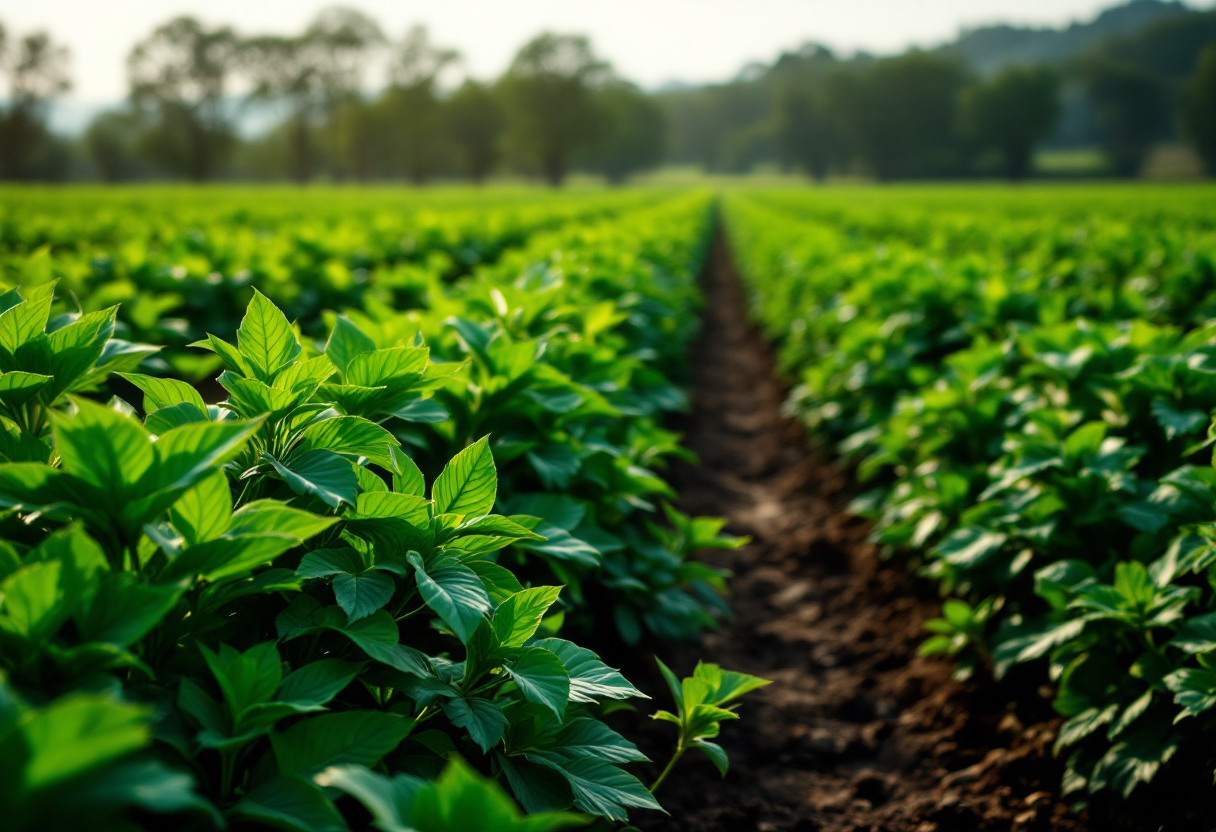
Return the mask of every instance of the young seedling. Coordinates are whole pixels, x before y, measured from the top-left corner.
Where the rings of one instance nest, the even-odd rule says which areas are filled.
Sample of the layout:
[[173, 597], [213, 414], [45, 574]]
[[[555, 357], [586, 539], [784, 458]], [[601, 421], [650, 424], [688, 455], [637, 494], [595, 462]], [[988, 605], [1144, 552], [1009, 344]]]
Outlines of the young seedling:
[[679, 681], [674, 673], [656, 658], [658, 664], [676, 703], [676, 714], [663, 710], [653, 714], [651, 718], [674, 723], [679, 731], [676, 747], [670, 760], [650, 789], [652, 793], [657, 791], [683, 755], [690, 748], [701, 749], [725, 777], [729, 762], [725, 751], [711, 740], [719, 735], [721, 721], [739, 718], [736, 709], [739, 703], [727, 705], [732, 701], [751, 691], [770, 684], [770, 681], [738, 672], [722, 670], [717, 664], [698, 663], [692, 676]]

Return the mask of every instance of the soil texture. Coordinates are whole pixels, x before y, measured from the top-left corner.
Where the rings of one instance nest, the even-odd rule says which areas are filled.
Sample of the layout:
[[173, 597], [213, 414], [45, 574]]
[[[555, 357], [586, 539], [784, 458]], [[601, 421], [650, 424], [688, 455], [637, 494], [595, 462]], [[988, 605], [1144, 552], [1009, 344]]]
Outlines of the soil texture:
[[[703, 330], [693, 352], [695, 387], [684, 440], [701, 460], [673, 474], [687, 512], [727, 517], [729, 531], [754, 539], [745, 548], [708, 557], [731, 570], [732, 621], [695, 647], [660, 651], [685, 675], [699, 656], [710, 657], [724, 667], [763, 676], [774, 683], [744, 699], [739, 722], [725, 723], [720, 741], [732, 760], [729, 775], [722, 780], [707, 759], [691, 751], [657, 795], [671, 814], [639, 813], [636, 822], [644, 831], [695, 832], [883, 830], [917, 832], [960, 830], [1076, 831], [1091, 828], [1084, 816], [1070, 812], [1057, 793], [1061, 766], [1050, 753], [1057, 726], [1044, 691], [988, 683], [956, 684], [949, 662], [917, 656], [924, 621], [939, 614], [931, 588], [910, 578], [904, 566], [880, 562], [866, 523], [846, 511], [853, 490], [849, 473], [809, 447], [803, 425], [781, 415], [786, 393], [765, 340], [748, 321], [744, 295], [723, 240], [718, 240], [704, 278], [708, 301]], [[632, 732], [655, 761], [665, 761], [673, 742], [673, 727], [640, 719]], [[642, 676], [652, 690], [665, 690], [654, 671], [639, 665], [629, 673]]]

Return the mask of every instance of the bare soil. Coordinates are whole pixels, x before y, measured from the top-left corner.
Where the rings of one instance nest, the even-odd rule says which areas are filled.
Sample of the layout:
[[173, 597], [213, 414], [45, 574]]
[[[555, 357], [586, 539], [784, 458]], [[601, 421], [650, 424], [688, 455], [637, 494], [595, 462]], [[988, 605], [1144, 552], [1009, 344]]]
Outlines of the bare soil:
[[[754, 542], [739, 550], [710, 556], [734, 572], [730, 585], [734, 619], [697, 646], [660, 650], [684, 674], [700, 656], [711, 657], [725, 667], [763, 676], [775, 683], [745, 699], [740, 722], [725, 724], [721, 741], [732, 761], [725, 780], [696, 752], [689, 754], [657, 795], [671, 814], [638, 813], [639, 828], [669, 832], [739, 832], [743, 830], [884, 830], [915, 832], [958, 830], [1070, 831], [1104, 827], [1070, 811], [1057, 793], [1061, 766], [1049, 752], [1057, 726], [1045, 692], [1031, 686], [955, 683], [949, 662], [917, 656], [925, 620], [939, 614], [932, 587], [910, 578], [904, 566], [882, 563], [867, 538], [868, 524], [846, 511], [852, 488], [849, 473], [808, 446], [804, 427], [780, 414], [785, 393], [767, 343], [747, 320], [745, 300], [724, 244], [720, 239], [704, 279], [708, 300], [703, 330], [693, 352], [695, 383], [692, 412], [684, 426], [686, 443], [701, 460], [674, 473], [684, 511], [728, 517], [730, 532], [752, 536]], [[654, 759], [664, 761], [672, 745], [671, 726], [639, 718], [631, 733]], [[653, 671], [635, 658], [629, 672], [649, 683], [648, 690], [665, 690]]]

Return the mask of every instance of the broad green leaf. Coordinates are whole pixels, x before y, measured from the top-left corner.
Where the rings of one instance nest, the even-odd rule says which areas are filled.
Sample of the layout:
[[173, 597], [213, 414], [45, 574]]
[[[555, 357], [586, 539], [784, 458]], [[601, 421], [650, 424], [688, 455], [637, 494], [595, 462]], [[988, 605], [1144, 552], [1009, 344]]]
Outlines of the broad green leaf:
[[536, 641], [533, 645], [553, 652], [562, 661], [570, 680], [570, 700], [574, 702], [594, 702], [601, 698], [622, 699], [634, 697], [649, 698], [625, 679], [620, 672], [605, 665], [594, 652], [562, 639], [550, 638]]
[[405, 818], [410, 816], [417, 792], [424, 786], [426, 781], [406, 774], [396, 774], [391, 778], [359, 766], [346, 765], [329, 767], [314, 776], [313, 781], [326, 788], [337, 789], [356, 799], [369, 811], [376, 826], [385, 832], [405, 832], [409, 828]]
[[446, 623], [463, 643], [467, 643], [491, 607], [489, 596], [476, 574], [467, 567], [454, 560], [445, 560], [427, 567], [417, 552], [410, 552], [407, 557], [409, 563], [414, 567], [419, 590], [425, 603]]
[[570, 759], [582, 757], [592, 757], [620, 764], [643, 761], [648, 759], [637, 747], [598, 719], [582, 717], [564, 722], [554, 736], [551, 744], [545, 748], [548, 755], [558, 754]]
[[270, 735], [280, 774], [313, 774], [329, 766], [348, 764], [372, 766], [396, 747], [413, 730], [413, 721], [399, 715], [377, 711], [360, 711], [352, 710], [313, 716], [296, 723], [284, 732]]
[[150, 726], [151, 710], [147, 707], [118, 702], [102, 694], [71, 693], [34, 712], [20, 727], [29, 748], [29, 758], [24, 771], [24, 787], [31, 791], [53, 785], [90, 770], [106, 766], [147, 745], [151, 739]]
[[184, 585], [153, 585], [142, 583], [131, 573], [120, 573], [107, 576], [100, 584], [86, 615], [77, 618], [80, 637], [87, 641], [106, 642], [125, 647], [134, 644], [146, 635], [174, 608], [186, 589]]
[[145, 428], [151, 433], [158, 436], [175, 428], [191, 424], [211, 421], [207, 413], [188, 403], [181, 403], [156, 410], [145, 419]]
[[638, 779], [612, 764], [600, 759], [587, 757], [557, 762], [538, 755], [528, 755], [528, 759], [554, 769], [566, 779], [575, 796], [575, 805], [584, 811], [622, 822], [627, 821], [627, 808], [639, 808], [663, 811], [660, 805]]
[[444, 700], [443, 706], [445, 713], [455, 726], [466, 731], [471, 739], [486, 753], [502, 739], [508, 724], [507, 719], [497, 705], [487, 699], [456, 697]]
[[324, 449], [338, 453], [364, 457], [387, 470], [393, 470], [393, 460], [389, 451], [400, 444], [395, 437], [380, 425], [358, 416], [340, 416], [313, 423], [302, 432], [302, 440], [295, 453], [304, 453], [316, 449]]
[[65, 566], [57, 560], [26, 565], [6, 577], [0, 584], [0, 629], [36, 641], [48, 639], [55, 634], [72, 613], [72, 600], [66, 596], [64, 582], [60, 579]]
[[274, 700], [286, 702], [301, 706], [316, 706], [325, 705], [350, 684], [364, 666], [364, 662], [349, 662], [336, 659], [322, 659], [305, 665], [287, 676], [282, 682], [274, 696]]
[[365, 565], [360, 555], [354, 549], [347, 547], [339, 549], [317, 549], [305, 554], [296, 570], [297, 574], [306, 578], [322, 578], [347, 573], [357, 573], [364, 570]]
[[273, 374], [300, 354], [301, 347], [290, 324], [282, 312], [264, 295], [255, 288], [253, 297], [237, 331], [237, 347], [260, 381], [269, 382]]
[[559, 721], [563, 719], [570, 694], [570, 681], [560, 659], [554, 654], [542, 648], [528, 647], [519, 649], [504, 667], [527, 701], [543, 705], [551, 710]]
[[16, 408], [25, 404], [49, 383], [53, 380], [51, 376], [19, 371], [13, 371], [0, 374], [0, 402], [10, 408]]
[[332, 332], [325, 347], [325, 354], [340, 373], [345, 374], [350, 363], [356, 356], [375, 349], [374, 341], [357, 328], [348, 318], [338, 315]]
[[282, 680], [282, 664], [274, 641], [268, 641], [254, 646], [243, 652], [238, 651], [226, 644], [221, 644], [217, 654], [200, 643], [198, 647], [222, 692], [231, 714], [238, 715], [247, 708], [270, 700]]
[[138, 482], [156, 463], [151, 436], [137, 420], [85, 399], [73, 399], [78, 412], [73, 415], [54, 413], [53, 418], [53, 434], [63, 470], [84, 482], [95, 487], [114, 505], [120, 505], [133, 493]]
[[453, 758], [437, 780], [418, 789], [409, 820], [419, 832], [453, 832], [466, 830], [482, 832], [543, 832], [585, 825], [589, 819], [566, 813], [545, 813], [523, 817], [518, 809], [495, 782], [483, 778], [457, 758]]
[[252, 368], [236, 347], [214, 335], [208, 334], [206, 339], [191, 344], [188, 346], [208, 350], [218, 355], [227, 369], [243, 377], [249, 377], [254, 375]]
[[494, 613], [493, 622], [493, 629], [497, 642], [504, 647], [522, 647], [535, 633], [544, 615], [557, 599], [562, 588], [555, 586], [527, 588], [512, 596], [502, 603]]
[[297, 777], [277, 777], [257, 787], [231, 809], [231, 813], [237, 817], [293, 832], [348, 832], [348, 828], [339, 812], [322, 790], [312, 783]]
[[157, 461], [156, 486], [161, 489], [188, 488], [198, 483], [212, 471], [240, 454], [249, 438], [260, 425], [259, 421], [226, 420], [222, 422], [195, 423], [173, 429], [161, 435], [155, 444]]
[[288, 465], [263, 452], [262, 459], [270, 463], [278, 473], [297, 494], [314, 496], [335, 509], [342, 503], [354, 504], [358, 487], [358, 481], [350, 461], [331, 451], [325, 450], [312, 450], [292, 458]]
[[393, 596], [396, 587], [393, 578], [384, 571], [368, 571], [357, 574], [344, 573], [336, 575], [333, 580], [333, 587], [337, 602], [352, 622], [370, 615], [386, 605]]
[[232, 496], [227, 476], [221, 471], [215, 471], [202, 479], [199, 483], [188, 490], [176, 501], [170, 511], [171, 522], [189, 546], [215, 538], [227, 530], [232, 513]]
[[1187, 619], [1169, 643], [1188, 653], [1205, 653], [1216, 650], [1216, 613], [1210, 613]]
[[160, 409], [183, 403], [191, 404], [206, 413], [206, 404], [202, 397], [192, 385], [173, 379], [130, 373], [118, 373], [118, 375], [134, 385], [145, 394], [144, 410], [147, 415]]
[[363, 352], [353, 357], [346, 366], [344, 379], [346, 383], [366, 387], [383, 386], [395, 381], [421, 376], [427, 365], [429, 350], [425, 347], [394, 347]]
[[437, 514], [454, 514], [472, 517], [490, 514], [495, 501], [497, 486], [497, 476], [492, 455], [488, 445], [488, 437], [484, 437], [455, 455], [432, 485], [432, 498], [435, 504]]
[[414, 461], [398, 448], [392, 448], [390, 451], [394, 461], [393, 472], [393, 491], [400, 494], [412, 495], [425, 498], [425, 484], [423, 475]]

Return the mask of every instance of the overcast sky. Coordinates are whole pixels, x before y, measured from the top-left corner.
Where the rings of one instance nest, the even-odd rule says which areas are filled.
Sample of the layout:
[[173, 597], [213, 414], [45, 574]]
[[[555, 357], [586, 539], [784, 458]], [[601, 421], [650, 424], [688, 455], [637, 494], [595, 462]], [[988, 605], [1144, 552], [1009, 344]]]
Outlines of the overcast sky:
[[[600, 54], [610, 60], [621, 74], [649, 88], [674, 80], [696, 82], [729, 78], [750, 60], [769, 60], [782, 50], [812, 39], [846, 52], [861, 49], [879, 53], [897, 51], [911, 45], [932, 45], [951, 38], [962, 28], [998, 22], [1053, 26], [1091, 17], [1113, 0], [429, 0], [348, 0], [378, 20], [395, 37], [415, 23], [427, 24], [436, 43], [460, 49], [470, 75], [489, 78], [501, 71], [521, 44], [542, 29], [589, 34]], [[44, 28], [72, 50], [75, 87], [69, 98], [84, 105], [114, 101], [125, 95], [124, 59], [131, 46], [155, 26], [179, 14], [193, 14], [212, 24], [229, 23], [242, 32], [297, 32], [320, 9], [332, 3], [321, 0], [0, 0], [0, 19], [13, 34]], [[1202, 0], [1194, 5], [1211, 5], [1213, 0]]]

